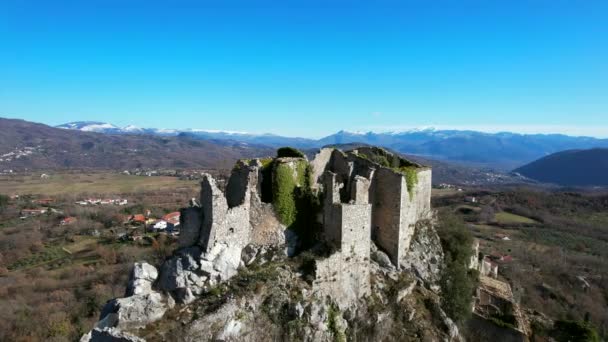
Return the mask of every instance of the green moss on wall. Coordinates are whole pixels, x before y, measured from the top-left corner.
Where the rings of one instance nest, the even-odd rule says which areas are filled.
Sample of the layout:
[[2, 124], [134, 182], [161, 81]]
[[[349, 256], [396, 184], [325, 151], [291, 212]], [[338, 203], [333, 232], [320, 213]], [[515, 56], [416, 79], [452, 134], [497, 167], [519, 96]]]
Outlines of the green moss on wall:
[[272, 157], [268, 157], [260, 159], [260, 163], [262, 164], [262, 169], [266, 169], [271, 166], [274, 160]]
[[[312, 169], [308, 162], [304, 160], [296, 161], [294, 170], [288, 164], [278, 163], [274, 169], [275, 174], [272, 186], [272, 200], [276, 212], [282, 223], [289, 227], [295, 222], [298, 215], [299, 197], [303, 197], [305, 192], [308, 195], [311, 185]], [[299, 209], [304, 211], [304, 208]]]
[[279, 219], [284, 225], [289, 226], [295, 222], [297, 213], [294, 194], [296, 187], [296, 182], [294, 179], [293, 171], [289, 165], [285, 164], [277, 164], [274, 170], [273, 189], [273, 203], [275, 211], [279, 218]]
[[343, 332], [339, 330], [338, 319], [340, 315], [340, 311], [338, 307], [334, 305], [330, 305], [328, 309], [328, 329], [332, 334], [334, 342], [346, 342], [346, 337]]
[[312, 168], [306, 160], [296, 161], [293, 169], [289, 164], [276, 163], [273, 170], [274, 174], [272, 186], [272, 201], [276, 214], [282, 224], [286, 225], [288, 229], [294, 230], [300, 239], [301, 246], [305, 247], [313, 244], [316, 236], [320, 228], [316, 221], [316, 217], [321, 207], [319, 197], [312, 189]]
[[302, 160], [297, 163], [295, 168], [296, 174], [297, 185], [301, 187], [308, 187], [310, 186], [310, 182], [308, 178], [310, 177], [309, 169], [309, 165], [306, 161]]
[[403, 166], [405, 167], [401, 167], [396, 171], [400, 172], [405, 175], [406, 179], [406, 182], [407, 190], [411, 201], [413, 199], [415, 186], [418, 184], [418, 177], [417, 168], [413, 166]]

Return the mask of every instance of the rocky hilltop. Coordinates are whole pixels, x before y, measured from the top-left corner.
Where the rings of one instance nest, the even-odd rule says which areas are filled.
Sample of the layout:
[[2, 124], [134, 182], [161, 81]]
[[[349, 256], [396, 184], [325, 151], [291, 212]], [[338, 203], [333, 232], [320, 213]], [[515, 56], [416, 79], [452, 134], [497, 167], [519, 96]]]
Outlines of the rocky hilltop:
[[145, 262], [136, 263], [132, 270], [125, 297], [112, 300], [103, 308], [99, 322], [81, 341], [173, 341], [216, 340], [227, 341], [294, 340], [317, 341], [370, 340], [460, 340], [458, 329], [439, 306], [439, 275], [443, 266], [443, 250], [434, 226], [434, 215], [430, 205], [431, 187], [431, 169], [374, 147], [364, 147], [347, 152], [322, 148], [310, 162], [298, 151], [286, 148], [279, 149], [277, 158], [243, 160], [237, 161], [224, 191], [209, 174], [202, 179], [200, 198], [191, 200], [191, 205], [183, 210], [178, 250], [157, 268]]

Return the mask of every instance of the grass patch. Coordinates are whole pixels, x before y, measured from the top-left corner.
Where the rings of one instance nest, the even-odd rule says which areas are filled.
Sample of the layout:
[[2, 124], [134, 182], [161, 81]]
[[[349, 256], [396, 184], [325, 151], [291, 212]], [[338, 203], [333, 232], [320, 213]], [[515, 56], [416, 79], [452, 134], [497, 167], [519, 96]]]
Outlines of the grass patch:
[[8, 266], [8, 269], [12, 271], [28, 269], [40, 266], [54, 262], [58, 261], [64, 258], [69, 257], [69, 253], [65, 251], [62, 247], [56, 246], [48, 247], [43, 251], [21, 259]]
[[495, 218], [498, 224], [534, 224], [539, 223], [535, 220], [531, 219], [527, 217], [522, 216], [506, 212], [500, 212], [495, 214]]

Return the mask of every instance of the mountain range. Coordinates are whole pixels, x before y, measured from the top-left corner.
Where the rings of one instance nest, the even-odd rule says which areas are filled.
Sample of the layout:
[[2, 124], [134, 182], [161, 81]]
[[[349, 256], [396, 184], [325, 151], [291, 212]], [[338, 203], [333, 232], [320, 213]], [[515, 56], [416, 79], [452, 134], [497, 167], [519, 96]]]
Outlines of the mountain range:
[[195, 139], [184, 135], [164, 136], [145, 134], [104, 134], [93, 131], [97, 129], [114, 129], [108, 125], [98, 124], [85, 126], [79, 129], [74, 126], [74, 130], [60, 129], [41, 124], [15, 119], [0, 118], [0, 170], [11, 169], [52, 169], [75, 168], [118, 169], [143, 168], [231, 168], [236, 159], [275, 155], [274, 148], [243, 143], [236, 141]]
[[373, 132], [362, 133], [343, 130], [320, 139], [313, 139], [298, 137], [288, 137], [271, 134], [253, 134], [241, 132], [189, 129], [180, 130], [170, 129], [140, 128], [134, 126], [118, 127], [109, 123], [84, 121], [64, 124], [55, 127], [90, 132], [98, 132], [107, 134], [173, 136], [181, 136], [195, 139], [238, 142], [271, 147], [290, 146], [305, 149], [339, 144], [360, 143], [385, 147], [401, 153], [478, 167], [488, 167], [503, 170], [510, 170], [559, 151], [574, 149], [586, 149], [598, 147], [608, 147], [608, 139], [601, 139], [590, 137], [577, 137], [558, 134], [522, 134], [506, 132], [496, 133], [489, 133], [467, 130], [437, 130], [431, 128], [398, 132], [379, 133]]
[[[243, 141], [244, 133], [212, 132], [210, 136], [203, 138], [194, 131], [159, 134], [144, 133], [136, 134], [127, 134], [128, 128], [122, 128], [99, 122], [75, 123], [65, 124], [63, 129], [21, 120], [0, 118], [0, 172], [11, 169], [18, 170], [37, 170], [79, 168], [87, 168], [119, 170], [137, 168], [199, 168], [230, 169], [238, 158], [249, 158], [275, 155], [275, 147], [269, 145], [297, 145], [311, 158], [316, 152], [318, 148], [304, 148], [293, 139], [288, 140], [275, 139], [270, 135], [256, 137], [272, 139], [273, 144], [259, 144]], [[404, 155], [405, 157], [433, 167], [433, 182], [468, 185], [501, 184], [519, 183], [522, 179], [504, 173], [411, 155]], [[330, 144], [345, 150], [355, 148], [362, 143]], [[222, 138], [231, 134], [241, 139]], [[255, 135], [250, 135], [250, 141], [257, 141]]]

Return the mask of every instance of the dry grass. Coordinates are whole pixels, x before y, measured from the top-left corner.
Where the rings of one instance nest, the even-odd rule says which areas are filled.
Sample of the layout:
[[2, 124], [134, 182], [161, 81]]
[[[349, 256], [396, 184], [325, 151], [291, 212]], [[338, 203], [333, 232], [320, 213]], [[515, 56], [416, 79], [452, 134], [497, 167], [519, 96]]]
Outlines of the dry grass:
[[133, 193], [149, 191], [157, 191], [169, 189], [184, 188], [194, 188], [198, 187], [197, 181], [191, 181], [181, 180], [175, 177], [170, 177], [156, 176], [152, 177], [125, 175], [114, 173], [83, 173], [79, 174], [67, 173], [60, 173], [56, 174], [51, 174], [49, 179], [41, 179], [39, 174], [31, 175], [5, 176], [0, 176], [0, 193], [13, 194], [41, 194], [47, 196], [51, 196], [71, 194], [88, 193], [110, 194], [113, 193]]
[[439, 189], [433, 188], [431, 191], [431, 196], [434, 197], [439, 197], [452, 196], [461, 193], [456, 189]]

